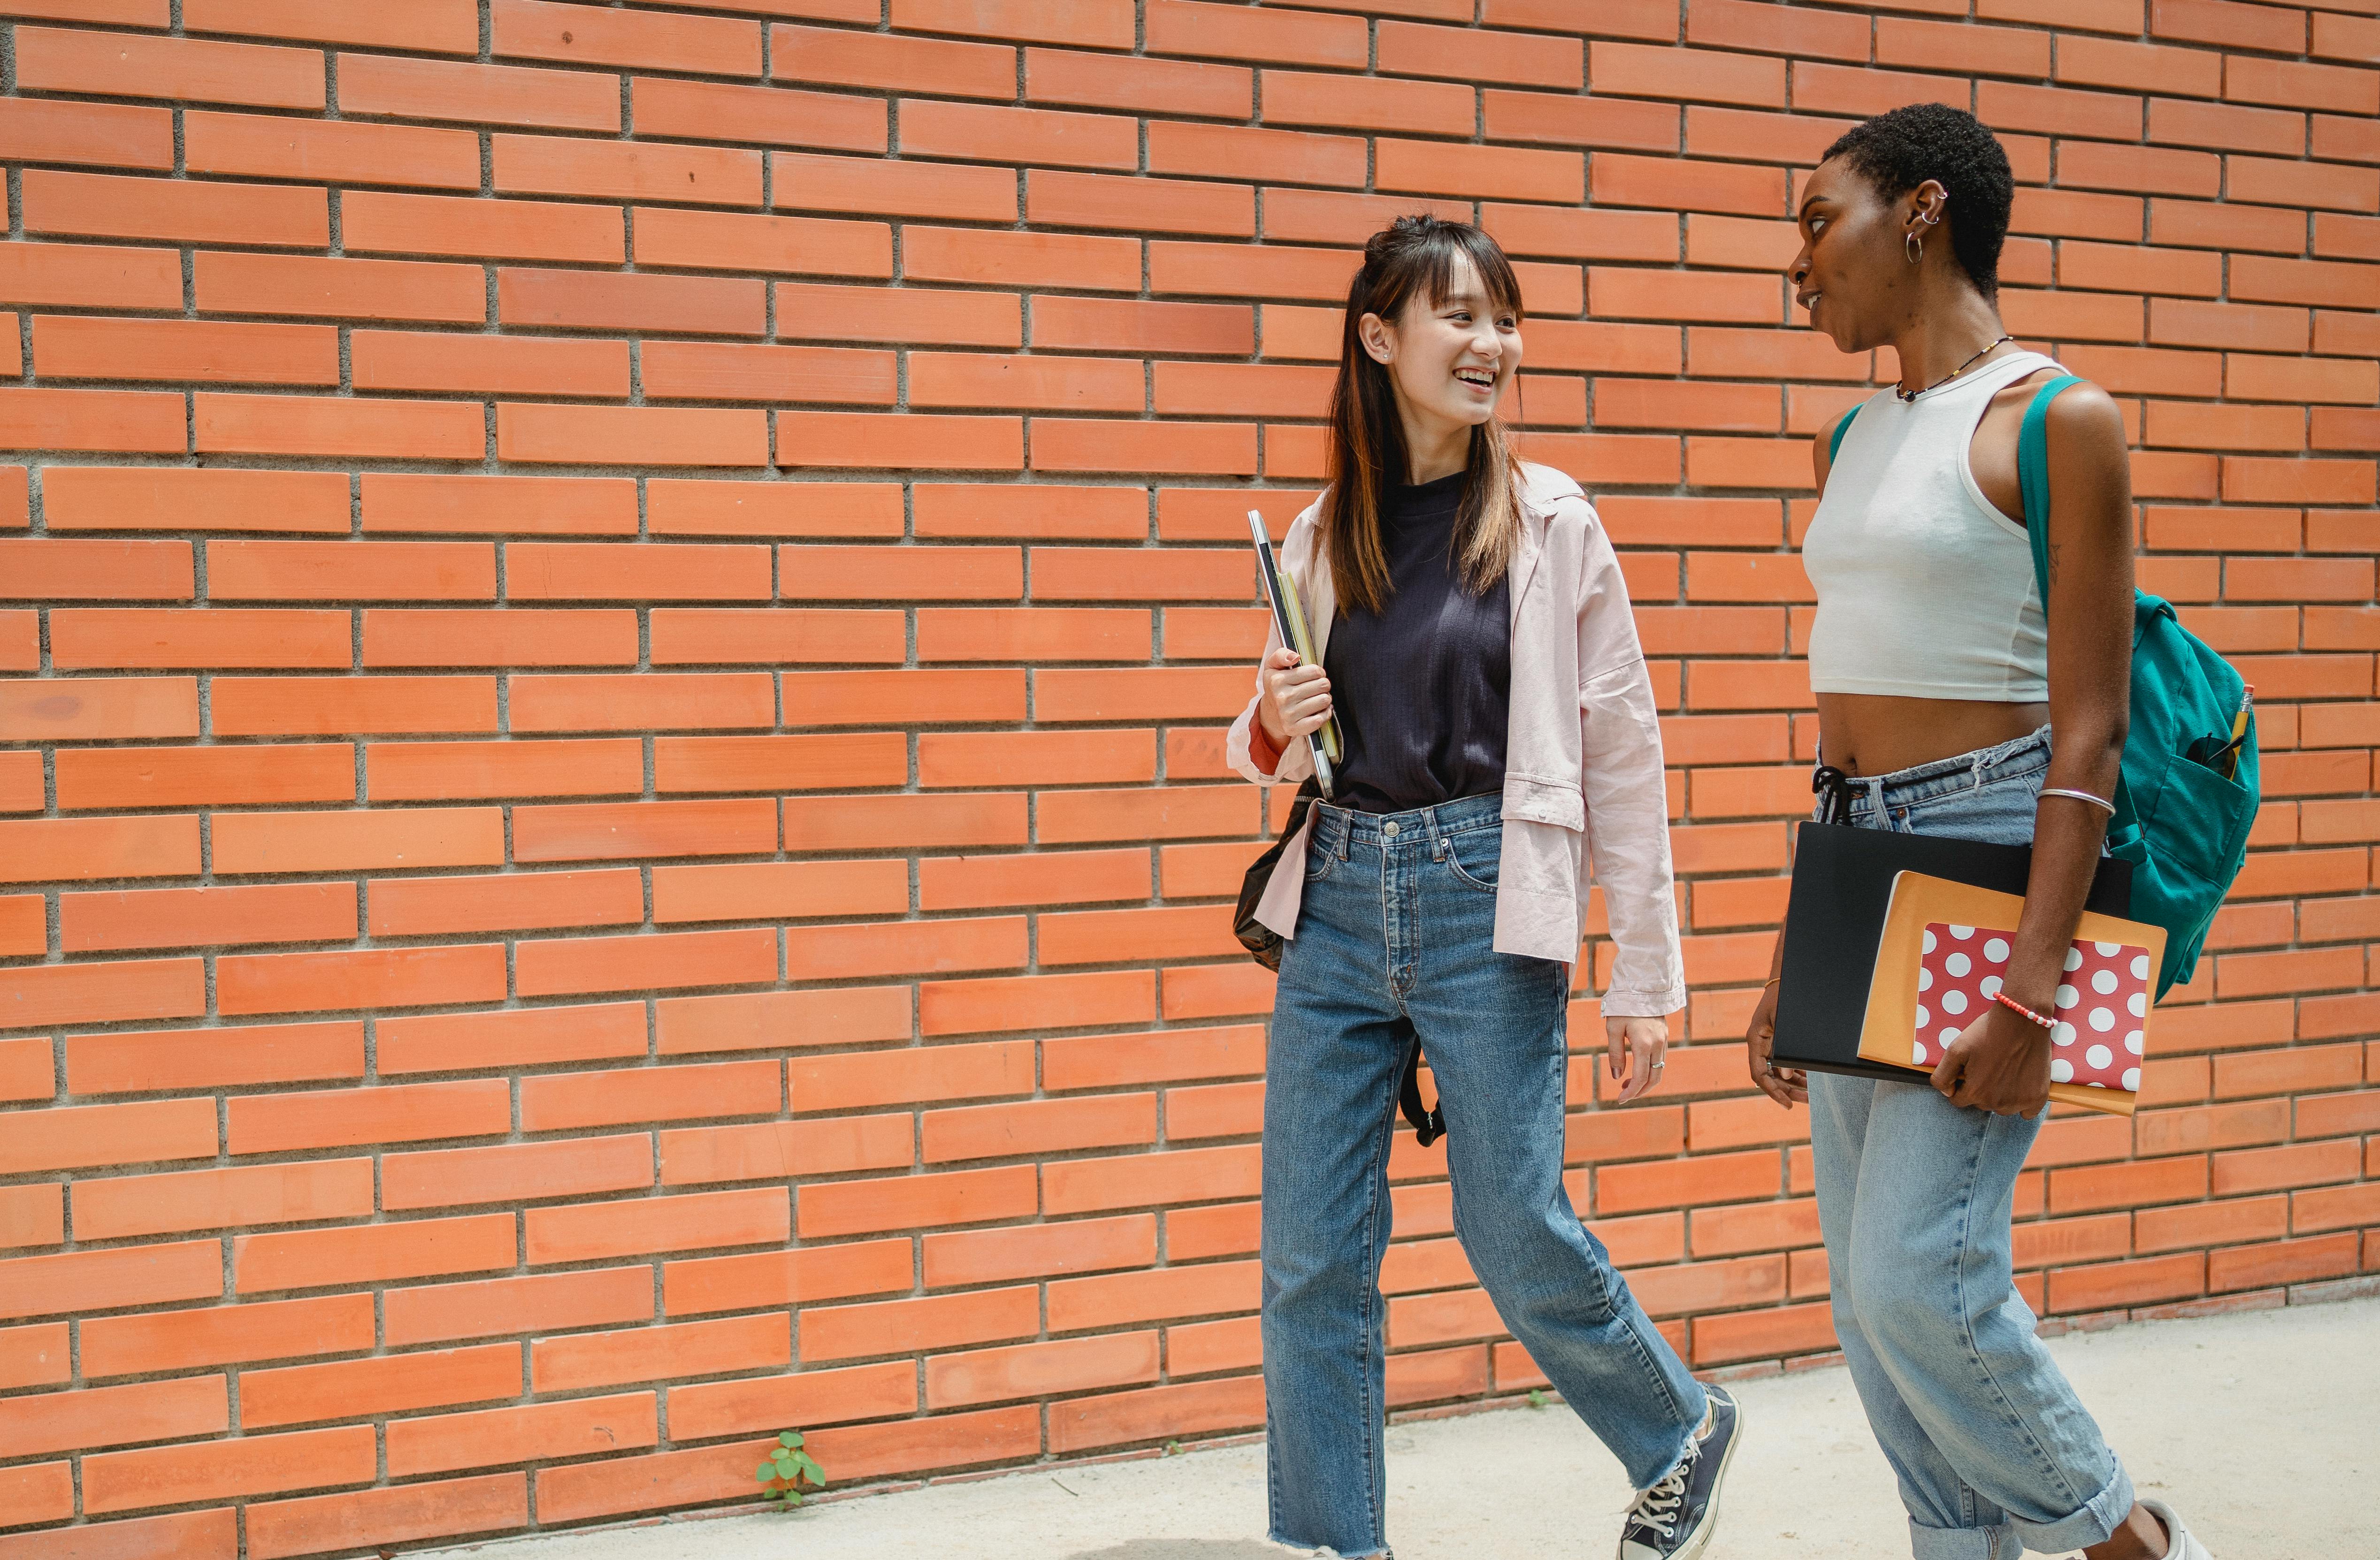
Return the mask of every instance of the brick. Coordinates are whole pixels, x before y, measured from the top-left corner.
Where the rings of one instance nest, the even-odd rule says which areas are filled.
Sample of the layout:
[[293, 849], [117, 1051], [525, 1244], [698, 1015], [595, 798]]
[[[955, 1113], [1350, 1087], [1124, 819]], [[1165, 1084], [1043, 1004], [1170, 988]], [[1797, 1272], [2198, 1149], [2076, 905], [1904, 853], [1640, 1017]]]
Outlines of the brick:
[[354, 14], [323, 13], [299, 0], [196, 0], [186, 8], [183, 24], [191, 30], [310, 40], [418, 52], [469, 54], [477, 48], [477, 29], [473, 7], [464, 0], [431, 0], [376, 12]]
[[574, 1074], [547, 1074], [522, 1081], [521, 1129], [530, 1131], [693, 1118], [776, 1114], [781, 1107], [779, 1064], [773, 1060], [652, 1067]]
[[0, 393], [0, 434], [11, 447], [118, 453], [183, 454], [188, 441], [171, 403], [179, 398], [128, 392], [11, 389]]
[[384, 1297], [386, 1341], [390, 1347], [566, 1328], [615, 1324], [650, 1319], [655, 1307], [650, 1264], [572, 1273], [471, 1281], [389, 1290]]
[[[1030, 47], [1024, 51], [1025, 95], [1027, 101], [1146, 113], [1150, 111], [1230, 119], [1248, 118], [1253, 102], [1253, 72], [1244, 68]], [[1012, 88], [1006, 85], [981, 95], [1007, 96]]]
[[480, 186], [478, 139], [467, 131], [355, 122], [307, 120], [191, 110], [183, 115], [185, 159], [191, 172], [265, 178], [328, 178], [343, 183], [471, 189]]
[[591, 74], [506, 66], [395, 57], [368, 54], [342, 54], [337, 60], [340, 104], [343, 115], [385, 115], [467, 124], [489, 123], [562, 129], [617, 132], [621, 125], [620, 96], [613, 83]]
[[777, 87], [743, 87], [638, 76], [631, 79], [632, 113], [640, 134], [883, 152], [889, 145], [889, 112], [881, 100]]
[[1016, 52], [1011, 47], [779, 24], [771, 29], [770, 54], [771, 78], [851, 87], [1008, 100], [1015, 95]]
[[370, 1296], [350, 1295], [85, 1320], [83, 1324], [82, 1360], [85, 1376], [93, 1379], [152, 1372], [364, 1350], [372, 1347], [372, 1312]]
[[337, 1495], [263, 1503], [249, 1507], [249, 1553], [261, 1560], [355, 1544], [373, 1545], [419, 1539], [506, 1530], [528, 1521], [527, 1475], [512, 1473]]
[[756, 22], [617, 12], [592, 6], [549, 4], [542, 0], [496, 0], [491, 9], [493, 54], [504, 56], [543, 58], [579, 64], [608, 65], [757, 77], [760, 70], [762, 30]]
[[61, 1188], [55, 1184], [12, 1187], [0, 1193], [0, 1246], [22, 1249], [60, 1245], [65, 1241], [65, 1203]]
[[[899, 536], [904, 526], [899, 485], [840, 482], [789, 486], [744, 481], [707, 481], [697, 479], [655, 479], [647, 483], [648, 520], [653, 534], [771, 536]], [[656, 612], [654, 624], [691, 620], [690, 616]]]
[[684, 1259], [663, 1264], [664, 1312], [672, 1317], [903, 1291], [912, 1285], [911, 1242], [906, 1239], [846, 1243], [810, 1250], [711, 1258]]
[[784, 1177], [897, 1167], [910, 1164], [914, 1157], [910, 1118], [903, 1113], [802, 1123], [775, 1122], [666, 1131], [661, 1134], [664, 1185], [741, 1179], [777, 1179]]
[[0, 109], [0, 154], [10, 160], [168, 169], [174, 166], [172, 115], [164, 109], [17, 99]]
[[952, 220], [1014, 222], [1018, 214], [1016, 182], [1011, 172], [996, 168], [779, 152], [771, 155], [772, 184], [778, 204], [823, 211], [906, 215]]
[[[727, 1382], [672, 1389], [673, 1432], [704, 1436], [794, 1421], [807, 1423], [914, 1411], [917, 1397], [914, 1373], [906, 1365], [891, 1364], [839, 1371], [812, 1372], [745, 1382]], [[748, 1464], [753, 1447], [748, 1444], [722, 1449]], [[814, 1443], [828, 1455], [833, 1455], [826, 1440]]]
[[509, 1088], [501, 1081], [426, 1083], [237, 1097], [228, 1104], [228, 1148], [234, 1155], [464, 1136], [500, 1135], [510, 1130]]
[[577, 1390], [638, 1382], [686, 1378], [791, 1365], [791, 1329], [783, 1316], [757, 1315], [537, 1339], [531, 1345], [531, 1385], [540, 1393]]
[[239, 941], [272, 942], [347, 940], [358, 935], [354, 894], [346, 885], [309, 885], [122, 891], [61, 895], [61, 945], [67, 951], [209, 946]]
[[1149, 0], [1146, 7], [1147, 45], [1152, 52], [1359, 68], [1367, 65], [1368, 42], [1366, 25], [1361, 18], [1323, 16], [1305, 12], [1248, 11], [1242, 7], [1184, 0]]
[[501, 193], [518, 192], [630, 200], [666, 200], [700, 204], [758, 207], [761, 193], [761, 166], [759, 151], [663, 143], [606, 142], [497, 133], [492, 136], [495, 188]]
[[342, 191], [342, 236], [349, 251], [416, 253], [535, 260], [619, 261], [626, 251], [620, 212], [565, 202], [473, 199], [367, 191]]
[[85, 1460], [84, 1510], [96, 1514], [233, 1495], [269, 1493], [288, 1490], [369, 1481], [373, 1476], [373, 1433], [369, 1427], [356, 1426], [281, 1436], [253, 1437], [147, 1451], [109, 1453]]
[[525, 1216], [527, 1257], [533, 1266], [656, 1252], [755, 1245], [782, 1245], [791, 1238], [791, 1216], [787, 1199], [780, 1189], [755, 1189], [530, 1210]]
[[78, 1239], [103, 1239], [369, 1216], [373, 1210], [371, 1165], [366, 1158], [277, 1167], [257, 1166], [84, 1180], [74, 1186], [73, 1200]]
[[805, 1310], [798, 1320], [805, 1362], [929, 1350], [1029, 1336], [1038, 1328], [1039, 1291], [1033, 1285], [956, 1294]]
[[125, 238], [165, 238], [320, 248], [328, 243], [327, 200], [322, 189], [279, 186], [239, 185], [185, 179], [149, 179], [109, 175], [27, 170], [21, 175], [27, 232]]
[[1148, 172], [1159, 174], [1251, 178], [1270, 182], [1357, 187], [1366, 182], [1366, 147], [1362, 139], [1296, 131], [1156, 120], [1149, 126]]
[[[67, 307], [176, 308], [181, 290], [176, 258], [168, 250], [48, 243], [11, 245], [0, 258], [0, 276], [11, 299], [30, 304]], [[78, 321], [51, 320], [51, 333], [71, 344], [59, 352], [58, 372], [67, 377], [119, 378], [170, 376], [96, 372], [76, 375], [77, 357], [72, 350]]]
[[1132, 169], [1139, 161], [1137, 128], [1130, 118], [1056, 110], [913, 100], [904, 103], [900, 135], [905, 153], [977, 161], [1024, 162], [1066, 167]]
[[388, 1466], [391, 1475], [401, 1477], [497, 1465], [539, 1457], [648, 1447], [657, 1443], [655, 1394], [637, 1393], [398, 1421], [388, 1425]]
[[235, 1237], [232, 1244], [236, 1288], [241, 1295], [291, 1288], [365, 1283], [509, 1268], [515, 1263], [514, 1217], [506, 1214], [366, 1226], [353, 1228]]
[[639, 263], [711, 270], [757, 270], [884, 278], [892, 274], [891, 230], [882, 224], [641, 207], [635, 209], [635, 257]]
[[0, 1317], [12, 1318], [71, 1312], [106, 1310], [218, 1297], [222, 1294], [221, 1242], [204, 1240], [20, 1258], [0, 1263]]
[[1023, 465], [1023, 432], [1020, 419], [1012, 417], [779, 412], [776, 462], [784, 466], [1019, 470]]
[[388, 1211], [455, 1206], [649, 1189], [654, 1182], [654, 1163], [650, 1141], [640, 1133], [542, 1143], [389, 1154], [382, 1158], [381, 1204]]
[[243, 1430], [515, 1397], [522, 1390], [522, 1351], [517, 1345], [501, 1344], [434, 1352], [392, 1355], [344, 1362], [241, 1373], [241, 1418]]

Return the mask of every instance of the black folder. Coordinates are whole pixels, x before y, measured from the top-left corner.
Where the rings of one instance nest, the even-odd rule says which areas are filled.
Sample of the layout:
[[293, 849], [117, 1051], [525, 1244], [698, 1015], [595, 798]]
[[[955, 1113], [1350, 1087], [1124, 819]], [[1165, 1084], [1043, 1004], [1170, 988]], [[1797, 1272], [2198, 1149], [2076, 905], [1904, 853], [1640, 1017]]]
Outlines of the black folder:
[[[2028, 885], [2032, 848], [1813, 822], [1797, 829], [1772, 1052], [1777, 1065], [1905, 1082], [1916, 1076], [1907, 1070], [1861, 1058], [1858, 1052], [1875, 965], [1897, 873], [1906, 870], [2022, 896]], [[2131, 864], [2102, 858], [2085, 902], [2088, 910], [2121, 917], [2130, 914]]]

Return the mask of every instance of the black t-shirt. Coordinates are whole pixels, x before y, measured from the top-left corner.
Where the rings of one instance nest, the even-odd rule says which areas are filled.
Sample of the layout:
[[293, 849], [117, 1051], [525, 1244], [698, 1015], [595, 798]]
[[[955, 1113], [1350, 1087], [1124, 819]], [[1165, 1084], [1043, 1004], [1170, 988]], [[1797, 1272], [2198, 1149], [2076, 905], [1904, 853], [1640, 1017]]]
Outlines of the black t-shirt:
[[1511, 623], [1509, 580], [1501, 578], [1481, 596], [1465, 591], [1451, 546], [1465, 474], [1459, 473], [1423, 485], [1392, 489], [1384, 502], [1381, 527], [1393, 592], [1378, 613], [1344, 609], [1336, 615], [1324, 658], [1344, 745], [1335, 787], [1337, 804], [1372, 813], [1404, 811], [1503, 790], [1509, 719]]

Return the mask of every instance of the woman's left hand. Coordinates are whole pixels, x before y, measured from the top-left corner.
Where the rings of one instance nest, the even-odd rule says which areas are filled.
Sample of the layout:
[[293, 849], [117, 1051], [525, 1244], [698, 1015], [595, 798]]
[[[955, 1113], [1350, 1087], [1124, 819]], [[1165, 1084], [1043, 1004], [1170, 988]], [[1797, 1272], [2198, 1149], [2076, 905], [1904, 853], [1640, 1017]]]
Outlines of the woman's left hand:
[[1611, 1077], [1623, 1084], [1615, 1103], [1623, 1106], [1658, 1084], [1663, 1070], [1669, 1034], [1665, 1018], [1606, 1018], [1608, 1039], [1608, 1063]]
[[2030, 1116], [2039, 1111], [2048, 1099], [2051, 1046], [2048, 1033], [1994, 1002], [1984, 1017], [1966, 1026], [1932, 1071], [1931, 1084], [1955, 1106], [1978, 1108], [2003, 1115]]

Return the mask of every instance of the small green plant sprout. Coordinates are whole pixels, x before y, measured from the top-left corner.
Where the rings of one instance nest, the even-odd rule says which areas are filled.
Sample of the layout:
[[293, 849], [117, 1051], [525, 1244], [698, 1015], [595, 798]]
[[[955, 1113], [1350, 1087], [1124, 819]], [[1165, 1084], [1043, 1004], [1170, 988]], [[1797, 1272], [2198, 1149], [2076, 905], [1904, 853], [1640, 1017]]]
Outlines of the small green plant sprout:
[[770, 1452], [769, 1458], [758, 1467], [755, 1476], [762, 1486], [762, 1500], [781, 1503], [783, 1508], [799, 1507], [804, 1498], [800, 1486], [805, 1482], [815, 1488], [823, 1487], [827, 1480], [820, 1466], [804, 1450], [804, 1436], [797, 1432], [790, 1431], [780, 1433], [777, 1445]]
[[1528, 1392], [1526, 1400], [1531, 1409], [1543, 1409], [1548, 1400], [1545, 1393], [1539, 1389], [1532, 1389]]

